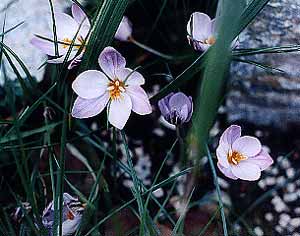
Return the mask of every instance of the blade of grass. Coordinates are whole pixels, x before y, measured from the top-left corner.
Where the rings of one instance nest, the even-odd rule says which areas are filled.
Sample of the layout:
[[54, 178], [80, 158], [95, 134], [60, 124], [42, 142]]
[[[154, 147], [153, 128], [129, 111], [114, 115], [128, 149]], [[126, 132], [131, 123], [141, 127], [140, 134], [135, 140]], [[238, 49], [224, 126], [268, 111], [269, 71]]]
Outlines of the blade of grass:
[[[182, 211], [178, 220], [176, 223], [176, 224], [173, 230], [172, 229], [172, 233], [171, 236], [174, 236], [179, 235], [177, 234], [180, 229], [183, 229], [182, 224], [184, 223], [184, 219], [186, 214], [188, 210], [188, 206], [191, 200], [193, 193], [195, 189], [196, 188], [193, 188], [187, 200], [184, 204], [185, 204], [183, 209], [182, 210]], [[181, 235], [182, 235], [182, 233], [178, 234]], [[226, 234], [225, 236], [227, 236]]]
[[206, 150], [209, 162], [213, 175], [214, 182], [216, 189], [218, 197], [219, 206], [221, 213], [221, 217], [222, 221], [223, 229], [224, 236], [228, 236], [227, 226], [226, 224], [226, 220], [223, 203], [222, 200], [221, 192], [220, 187], [218, 181], [218, 177], [216, 173], [216, 171], [211, 154], [209, 149], [207, 145], [206, 146]]

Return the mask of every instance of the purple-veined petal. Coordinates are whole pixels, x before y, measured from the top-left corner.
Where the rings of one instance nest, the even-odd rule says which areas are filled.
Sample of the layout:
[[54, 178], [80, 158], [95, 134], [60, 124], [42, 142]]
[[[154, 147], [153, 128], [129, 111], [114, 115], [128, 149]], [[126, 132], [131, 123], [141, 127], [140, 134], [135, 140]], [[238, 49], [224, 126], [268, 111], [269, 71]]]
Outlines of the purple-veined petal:
[[87, 99], [91, 99], [99, 97], [104, 93], [107, 91], [107, 86], [109, 82], [105, 74], [99, 71], [95, 70], [89, 70], [80, 74], [75, 80], [72, 84], [72, 88], [76, 94], [82, 98]]
[[179, 112], [179, 116], [181, 121], [183, 122], [187, 122], [187, 120], [189, 116], [189, 112], [188, 105], [186, 104], [184, 104], [181, 108]]
[[72, 115], [73, 117], [82, 119], [83, 118], [87, 118], [95, 116], [102, 112], [109, 100], [109, 95], [108, 93], [104, 93], [103, 95], [97, 98], [91, 99], [86, 99], [79, 97], [75, 100], [72, 111]]
[[170, 110], [169, 104], [169, 100], [173, 95], [174, 93], [173, 92], [169, 94], [163, 98], [158, 101], [158, 106], [162, 115], [165, 119], [169, 116], [171, 111]]
[[114, 79], [115, 79], [116, 75], [116, 71], [122, 68], [125, 68], [126, 62], [125, 58], [116, 50], [112, 47], [106, 47], [101, 53], [98, 59], [98, 62], [101, 68], [105, 74], [109, 76], [109, 78]]
[[206, 51], [211, 45], [200, 42], [192, 39], [188, 37], [189, 43], [196, 51]]
[[245, 161], [241, 161], [238, 165], [231, 165], [231, 169], [233, 174], [234, 175], [240, 179], [251, 181], [254, 181], [259, 179], [261, 175], [261, 170], [257, 165], [253, 164], [247, 160], [243, 160]]
[[123, 16], [122, 20], [119, 26], [115, 35], [115, 39], [122, 41], [128, 41], [132, 34], [132, 24], [128, 18], [129, 17]]
[[[55, 43], [38, 37], [36, 36], [34, 36], [31, 40], [31, 44], [40, 49], [41, 51], [50, 56], [54, 56], [56, 55], [55, 50]], [[58, 44], [58, 51], [59, 55], [62, 55], [66, 53], [66, 49], [65, 49], [60, 45], [62, 44]], [[50, 40], [52, 39], [50, 37], [46, 37]]]
[[78, 215], [74, 214], [74, 218], [72, 219], [68, 219], [64, 221], [63, 220], [62, 227], [62, 235], [71, 235], [76, 232], [77, 229], [81, 222], [82, 216], [83, 215]]
[[232, 145], [236, 139], [237, 140], [241, 135], [241, 127], [236, 125], [232, 125], [226, 129], [221, 136], [219, 143], [219, 146], [222, 146], [224, 150], [228, 150], [232, 149]]
[[80, 25], [88, 25], [86, 26], [90, 27], [90, 23], [88, 18], [84, 11], [76, 4], [74, 2], [72, 5], [72, 15], [74, 19], [78, 24], [78, 25], [82, 24]]
[[230, 165], [228, 161], [227, 157], [229, 150], [228, 148], [227, 150], [227, 146], [221, 145], [220, 144], [216, 150], [216, 153], [218, 161], [224, 168], [229, 168]]
[[238, 179], [235, 175], [234, 176], [230, 168], [229, 167], [227, 168], [223, 167], [218, 161], [217, 165], [220, 171], [227, 177], [235, 180]]
[[82, 52], [72, 60], [69, 65], [68, 68], [70, 70], [77, 66], [81, 63], [83, 56], [84, 53]]
[[187, 31], [190, 36], [194, 39], [198, 41], [203, 41], [212, 36], [212, 32], [211, 19], [209, 16], [203, 13], [197, 12], [196, 12], [192, 14], [190, 19], [187, 25]]
[[143, 76], [138, 72], [128, 68], [123, 68], [116, 70], [116, 77], [122, 81], [125, 81], [126, 79], [126, 85], [131, 86], [129, 85], [138, 86], [143, 85], [145, 82], [145, 80]]
[[188, 113], [189, 111], [189, 115], [187, 119], [187, 122], [190, 121], [191, 118], [193, 113], [193, 101], [191, 96], [188, 97], [190, 101], [190, 104], [188, 108], [189, 109]]
[[253, 157], [255, 156], [261, 151], [262, 147], [260, 142], [257, 138], [249, 136], [244, 136], [235, 140], [232, 145], [232, 150], [237, 151], [247, 157]]
[[64, 13], [56, 13], [55, 16], [56, 31], [58, 39], [60, 40], [67, 39], [65, 38], [72, 40], [76, 34], [79, 28], [79, 26], [77, 22], [70, 16]]
[[[182, 122], [187, 122], [189, 121], [188, 118], [190, 116], [189, 112], [192, 105], [191, 103], [191, 99], [181, 92], [176, 93], [170, 97], [169, 102], [169, 106], [171, 111], [175, 111], [178, 117], [181, 121]], [[183, 109], [181, 109], [185, 107], [187, 108]]]
[[261, 170], [262, 171], [266, 169], [273, 164], [273, 160], [269, 154], [268, 153], [268, 152], [263, 149], [262, 148], [261, 152], [254, 157], [249, 158], [247, 161], [257, 165]]
[[131, 112], [132, 106], [132, 104], [130, 96], [125, 93], [123, 93], [119, 99], [111, 100], [111, 101], [108, 107], [108, 119], [111, 124], [115, 127], [121, 130], [123, 129], [126, 123], [129, 118]]
[[132, 110], [136, 113], [140, 115], [144, 115], [152, 113], [152, 108], [149, 101], [148, 97], [145, 91], [139, 86], [130, 86], [126, 88], [126, 93], [130, 96], [132, 103]]

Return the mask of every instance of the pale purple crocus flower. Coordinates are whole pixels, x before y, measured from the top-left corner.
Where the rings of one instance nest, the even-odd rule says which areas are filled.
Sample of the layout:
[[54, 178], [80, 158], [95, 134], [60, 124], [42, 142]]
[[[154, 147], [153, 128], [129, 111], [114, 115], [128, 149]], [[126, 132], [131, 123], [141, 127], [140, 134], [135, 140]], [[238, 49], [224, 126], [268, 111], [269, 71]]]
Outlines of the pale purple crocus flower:
[[190, 121], [193, 111], [193, 106], [192, 97], [188, 96], [181, 92], [177, 92], [179, 93], [171, 93], [165, 97], [161, 99], [158, 103], [158, 105], [162, 115], [166, 121], [174, 125], [181, 125]]
[[[72, 49], [68, 58], [69, 63], [68, 69], [71, 69], [76, 66], [81, 62], [85, 49], [91, 25], [87, 16], [80, 7], [73, 3], [72, 8], [72, 17], [64, 13], [55, 13], [55, 18], [58, 52], [58, 58], [48, 60], [49, 63], [63, 63], [68, 53], [70, 47], [72, 44], [72, 48]], [[49, 32], [49, 34], [45, 36], [34, 36], [31, 41], [34, 46], [38, 48], [46, 54], [50, 56], [57, 56], [55, 50], [54, 36], [53, 32]], [[74, 45], [72, 43], [74, 39]]]
[[123, 16], [122, 20], [119, 26], [115, 35], [115, 39], [119, 40], [120, 41], [129, 41], [132, 36], [132, 31], [133, 31], [132, 27], [132, 23], [131, 22], [128, 18], [129, 17]]
[[[78, 199], [78, 198], [73, 197], [67, 193], [64, 193], [63, 196], [62, 222], [62, 235], [65, 236], [74, 234], [78, 228], [81, 222], [84, 209], [85, 209], [85, 204], [82, 204]], [[49, 235], [53, 236], [54, 217], [55, 213], [54, 212], [54, 203], [52, 200], [43, 212], [42, 218], [42, 222], [45, 228], [47, 228], [49, 232]]]
[[266, 169], [273, 164], [273, 160], [270, 156], [262, 147], [261, 143], [257, 138], [249, 136], [241, 136], [241, 127], [236, 125], [232, 125], [224, 131], [220, 139], [218, 149], [217, 147], [216, 153], [218, 161], [217, 165], [220, 170], [223, 174], [229, 178], [234, 179], [239, 179], [251, 181], [259, 180], [262, 171]]
[[187, 25], [187, 33], [188, 33], [187, 37], [190, 45], [194, 47], [195, 50], [200, 51], [205, 51], [216, 42], [215, 27], [215, 19], [211, 19], [208, 15], [200, 12], [196, 12], [191, 15], [191, 16], [189, 21]]
[[117, 51], [111, 47], [106, 47], [99, 56], [98, 62], [101, 68], [104, 73], [96, 70], [89, 70], [82, 73], [76, 78], [72, 85], [73, 90], [78, 96], [74, 104], [72, 111], [72, 116], [76, 118], [88, 118], [98, 115], [107, 105], [108, 117], [108, 121], [115, 127], [119, 129], [123, 129], [132, 111], [140, 115], [150, 114], [153, 111], [146, 93], [141, 86], [145, 83], [144, 77], [138, 72], [128, 68], [126, 68], [126, 59]]

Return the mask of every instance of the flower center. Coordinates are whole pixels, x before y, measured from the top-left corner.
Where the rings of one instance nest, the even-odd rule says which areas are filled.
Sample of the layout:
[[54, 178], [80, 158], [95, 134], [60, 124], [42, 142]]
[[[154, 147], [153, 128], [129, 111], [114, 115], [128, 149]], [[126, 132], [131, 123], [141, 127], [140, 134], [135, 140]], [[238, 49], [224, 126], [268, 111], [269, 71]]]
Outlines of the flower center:
[[[81, 37], [83, 36], [79, 36], [78, 38], [77, 36], [77, 40], [78, 42], [75, 41], [73, 45], [74, 48], [79, 49], [80, 49], [81, 46], [85, 43], [83, 38]], [[64, 38], [62, 42], [63, 42], [63, 43], [62, 47], [65, 48], [67, 48], [72, 45], [72, 41], [74, 40], [68, 38]]]
[[240, 162], [240, 161], [248, 159], [247, 158], [247, 157], [236, 151], [230, 151], [227, 155], [228, 162], [231, 164], [236, 165]]
[[109, 92], [110, 98], [113, 100], [120, 98], [122, 92], [125, 92], [125, 86], [124, 82], [117, 79], [114, 79], [116, 80], [110, 82], [107, 89]]
[[212, 45], [215, 44], [216, 40], [214, 36], [211, 36], [203, 42], [206, 44]]

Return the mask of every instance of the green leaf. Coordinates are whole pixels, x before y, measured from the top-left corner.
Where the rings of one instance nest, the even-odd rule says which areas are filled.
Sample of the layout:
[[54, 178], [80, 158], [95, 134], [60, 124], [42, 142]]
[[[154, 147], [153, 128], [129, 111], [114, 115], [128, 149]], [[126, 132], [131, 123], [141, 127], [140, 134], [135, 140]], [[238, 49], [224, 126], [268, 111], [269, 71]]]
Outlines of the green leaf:
[[95, 68], [97, 64], [98, 57], [102, 50], [111, 43], [113, 39], [128, 4], [129, 0], [104, 0], [102, 4], [100, 2], [91, 31], [90, 38], [88, 42], [86, 51], [84, 55], [83, 60], [81, 64], [80, 71], [83, 71], [89, 69]]

